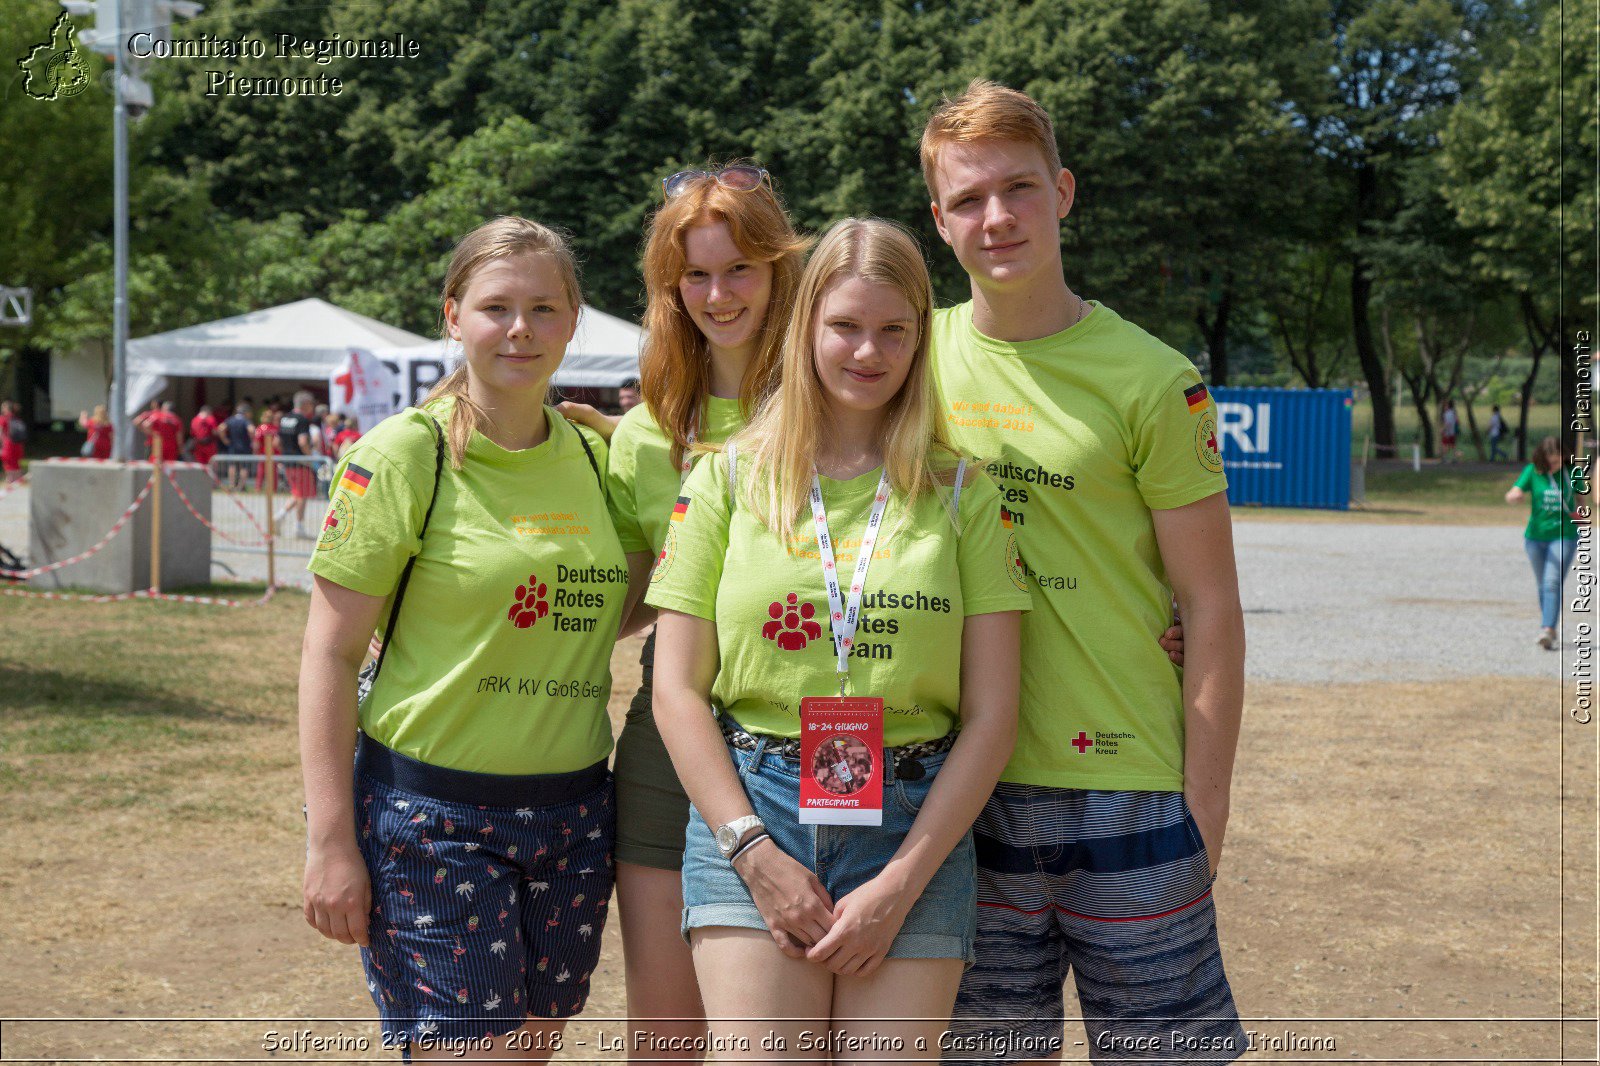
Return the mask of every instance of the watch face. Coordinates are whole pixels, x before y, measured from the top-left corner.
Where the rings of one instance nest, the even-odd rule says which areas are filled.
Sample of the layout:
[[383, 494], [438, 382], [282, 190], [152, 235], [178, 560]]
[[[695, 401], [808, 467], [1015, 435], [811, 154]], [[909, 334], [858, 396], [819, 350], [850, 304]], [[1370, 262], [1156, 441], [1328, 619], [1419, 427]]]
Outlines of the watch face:
[[723, 825], [716, 830], [715, 837], [719, 848], [725, 855], [731, 852], [737, 844], [738, 835], [731, 826]]

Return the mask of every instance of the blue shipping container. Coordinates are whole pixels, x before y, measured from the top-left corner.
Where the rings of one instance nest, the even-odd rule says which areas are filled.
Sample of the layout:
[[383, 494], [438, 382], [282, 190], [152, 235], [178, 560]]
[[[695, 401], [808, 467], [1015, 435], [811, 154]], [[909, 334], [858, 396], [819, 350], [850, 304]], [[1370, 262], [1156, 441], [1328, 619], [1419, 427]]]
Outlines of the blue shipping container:
[[1350, 507], [1351, 390], [1217, 387], [1211, 391], [1217, 407], [1217, 443], [1229, 483], [1228, 494], [1231, 504], [1340, 509]]

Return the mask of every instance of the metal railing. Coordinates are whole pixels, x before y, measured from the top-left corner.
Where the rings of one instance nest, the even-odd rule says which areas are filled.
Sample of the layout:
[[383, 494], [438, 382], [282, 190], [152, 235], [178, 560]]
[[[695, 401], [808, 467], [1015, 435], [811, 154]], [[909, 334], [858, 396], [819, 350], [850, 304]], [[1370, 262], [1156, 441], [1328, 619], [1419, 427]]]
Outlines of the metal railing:
[[213, 553], [268, 554], [269, 546], [278, 554], [308, 556], [313, 552], [326, 509], [335, 462], [326, 456], [236, 455], [218, 454], [207, 464], [213, 480], [211, 515], [202, 517], [214, 532]]

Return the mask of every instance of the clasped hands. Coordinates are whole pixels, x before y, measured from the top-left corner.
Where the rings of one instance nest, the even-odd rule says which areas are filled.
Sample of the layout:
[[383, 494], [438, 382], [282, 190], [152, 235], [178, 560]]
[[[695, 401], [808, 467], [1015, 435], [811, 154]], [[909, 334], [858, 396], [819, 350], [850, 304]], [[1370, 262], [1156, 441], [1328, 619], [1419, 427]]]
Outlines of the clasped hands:
[[813, 961], [842, 976], [867, 976], [883, 962], [915, 899], [914, 894], [899, 892], [876, 877], [834, 902], [814, 873], [768, 840], [741, 856], [737, 867], [776, 945], [788, 957]]

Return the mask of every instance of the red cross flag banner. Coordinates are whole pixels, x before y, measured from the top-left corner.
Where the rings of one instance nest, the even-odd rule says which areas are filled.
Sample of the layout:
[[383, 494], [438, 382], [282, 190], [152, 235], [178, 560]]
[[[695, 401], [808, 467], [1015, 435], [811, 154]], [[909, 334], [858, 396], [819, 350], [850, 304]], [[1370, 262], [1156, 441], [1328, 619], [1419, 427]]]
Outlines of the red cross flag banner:
[[362, 434], [368, 432], [384, 419], [398, 410], [399, 382], [397, 374], [369, 350], [352, 347], [345, 362], [329, 377], [330, 410], [355, 418]]
[[801, 702], [801, 749], [799, 823], [807, 824], [881, 825], [883, 812], [883, 700], [875, 697], [804, 697]]

